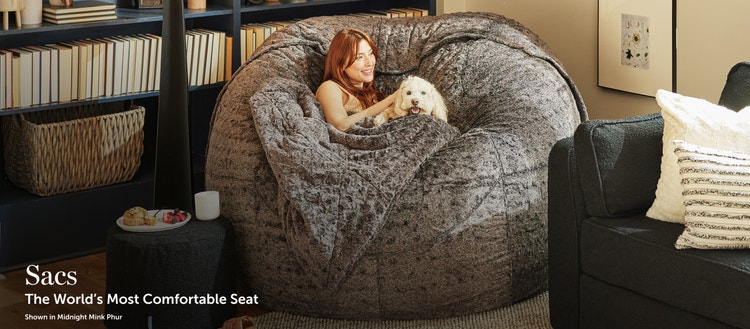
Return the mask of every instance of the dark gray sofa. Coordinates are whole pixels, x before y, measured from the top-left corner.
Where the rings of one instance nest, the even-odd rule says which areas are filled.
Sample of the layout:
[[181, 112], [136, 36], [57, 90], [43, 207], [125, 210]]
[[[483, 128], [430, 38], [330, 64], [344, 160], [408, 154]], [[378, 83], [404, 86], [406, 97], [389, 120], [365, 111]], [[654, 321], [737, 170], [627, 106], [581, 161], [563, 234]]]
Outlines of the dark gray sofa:
[[[594, 120], [581, 123], [573, 137], [560, 140], [551, 150], [549, 168], [549, 266], [550, 320], [555, 329], [574, 328], [750, 328], [750, 250], [677, 250], [673, 245], [684, 227], [680, 224], [663, 222], [647, 218], [645, 213], [653, 201], [660, 170], [663, 122], [659, 113], [617, 120]], [[736, 110], [748, 104], [749, 63], [740, 63], [731, 70], [719, 104]]]

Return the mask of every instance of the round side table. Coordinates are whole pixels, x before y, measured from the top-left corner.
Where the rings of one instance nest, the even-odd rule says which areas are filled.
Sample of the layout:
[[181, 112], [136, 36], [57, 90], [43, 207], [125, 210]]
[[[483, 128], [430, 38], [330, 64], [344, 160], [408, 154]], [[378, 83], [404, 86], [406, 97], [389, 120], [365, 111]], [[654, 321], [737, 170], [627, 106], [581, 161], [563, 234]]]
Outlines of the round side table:
[[[106, 287], [107, 299], [116, 296], [118, 301], [106, 300], [105, 311], [109, 318], [104, 323], [109, 328], [220, 328], [224, 321], [236, 315], [236, 305], [231, 304], [230, 297], [236, 290], [236, 281], [233, 231], [228, 220], [220, 218], [212, 221], [201, 221], [194, 219], [181, 227], [170, 230], [143, 233], [126, 231], [115, 225], [108, 232], [106, 250]], [[162, 297], [189, 296], [205, 296], [226, 297], [226, 303], [185, 303], [184, 298], [175, 304], [153, 303]]]

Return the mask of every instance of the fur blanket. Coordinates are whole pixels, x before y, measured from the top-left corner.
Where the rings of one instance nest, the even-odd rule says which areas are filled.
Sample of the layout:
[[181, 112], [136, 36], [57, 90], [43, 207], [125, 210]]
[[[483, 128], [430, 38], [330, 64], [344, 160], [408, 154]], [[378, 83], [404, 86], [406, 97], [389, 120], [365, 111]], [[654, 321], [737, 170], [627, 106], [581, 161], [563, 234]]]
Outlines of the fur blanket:
[[[392, 204], [426, 159], [449, 143], [458, 133], [457, 129], [429, 116], [410, 116], [375, 129], [354, 128], [344, 133], [325, 123], [314, 97], [307, 88], [296, 84], [281, 82], [265, 88], [251, 99], [251, 107], [256, 129], [279, 187], [278, 205], [287, 240], [297, 259], [317, 285], [335, 291], [364, 253], [383, 225]], [[296, 103], [300, 106], [288, 107]]]
[[[206, 162], [206, 187], [221, 192], [222, 214], [234, 223], [239, 265], [245, 292], [257, 294], [265, 308], [314, 316], [365, 319], [409, 319], [464, 314], [507, 305], [546, 288], [547, 276], [547, 159], [553, 143], [570, 135], [587, 114], [579, 93], [562, 66], [538, 37], [517, 23], [498, 15], [485, 13], [460, 13], [430, 17], [403, 19], [381, 19], [344, 16], [310, 18], [296, 23], [272, 35], [247, 63], [236, 72], [221, 93], [212, 118]], [[342, 133], [326, 123], [313, 93], [322, 81], [325, 56], [331, 39], [338, 30], [356, 26], [372, 36], [380, 51], [375, 85], [390, 94], [407, 75], [418, 75], [430, 81], [442, 93], [449, 109], [449, 125], [427, 116], [409, 116], [376, 128], [359, 126]]]

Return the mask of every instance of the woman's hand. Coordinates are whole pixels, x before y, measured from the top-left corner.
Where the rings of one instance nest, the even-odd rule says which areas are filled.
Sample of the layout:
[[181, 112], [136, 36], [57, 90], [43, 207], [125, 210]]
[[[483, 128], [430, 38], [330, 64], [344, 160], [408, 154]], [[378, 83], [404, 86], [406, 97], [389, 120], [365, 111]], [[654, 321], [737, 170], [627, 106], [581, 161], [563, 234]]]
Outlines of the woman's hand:
[[375, 104], [369, 108], [365, 110], [365, 111], [369, 112], [367, 116], [375, 116], [383, 112], [383, 111], [394, 103], [396, 96], [396, 92], [392, 93], [394, 94], [391, 94], [379, 102]]

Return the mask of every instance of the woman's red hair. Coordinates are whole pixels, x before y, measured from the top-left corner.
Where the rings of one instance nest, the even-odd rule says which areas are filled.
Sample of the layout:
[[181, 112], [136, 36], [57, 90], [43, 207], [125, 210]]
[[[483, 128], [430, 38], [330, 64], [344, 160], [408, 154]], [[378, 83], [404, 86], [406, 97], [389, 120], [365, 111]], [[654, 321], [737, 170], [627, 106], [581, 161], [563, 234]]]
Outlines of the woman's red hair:
[[333, 80], [358, 99], [364, 108], [369, 108], [385, 96], [374, 87], [373, 81], [364, 83], [362, 88], [357, 88], [351, 83], [344, 70], [354, 63], [357, 55], [360, 41], [365, 40], [371, 47], [376, 60], [378, 59], [378, 51], [376, 46], [370, 37], [365, 33], [356, 29], [345, 29], [338, 32], [331, 41], [325, 64], [324, 81]]

